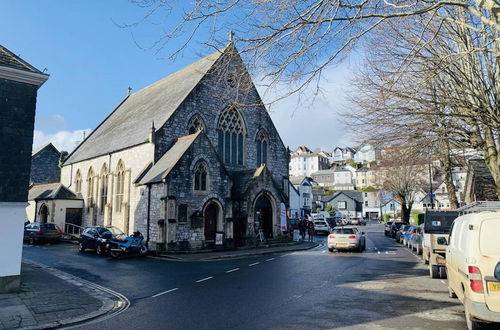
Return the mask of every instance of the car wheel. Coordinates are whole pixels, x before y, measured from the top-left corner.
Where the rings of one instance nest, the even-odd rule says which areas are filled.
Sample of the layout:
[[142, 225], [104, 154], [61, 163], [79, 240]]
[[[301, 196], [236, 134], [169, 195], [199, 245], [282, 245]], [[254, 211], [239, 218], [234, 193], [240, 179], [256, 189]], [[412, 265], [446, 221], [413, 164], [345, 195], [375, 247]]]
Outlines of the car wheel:
[[333, 252], [335, 250], [332, 248], [328, 248], [329, 253], [330, 252]]
[[449, 298], [457, 298], [457, 295], [455, 293], [448, 284], [448, 290]]
[[96, 252], [97, 255], [102, 256], [104, 253], [104, 251], [101, 245], [97, 245]]
[[446, 267], [442, 266], [440, 267], [439, 268], [439, 278], [441, 279], [445, 279], [447, 278]]
[[464, 301], [465, 315], [466, 319], [467, 327], [469, 330], [478, 330], [483, 329], [483, 324], [472, 319], [472, 315], [471, 317], [470, 312], [468, 309], [468, 305], [467, 300]]
[[431, 278], [438, 278], [439, 276], [439, 267], [436, 265], [429, 265], [429, 274]]
[[148, 248], [144, 245], [140, 247], [139, 252], [141, 256], [146, 256], [148, 252]]
[[120, 256], [120, 252], [116, 251], [110, 251], [110, 256], [113, 258], [118, 258]]
[[85, 253], [85, 248], [82, 242], [80, 242], [79, 245], [79, 252], [83, 253], [84, 251]]

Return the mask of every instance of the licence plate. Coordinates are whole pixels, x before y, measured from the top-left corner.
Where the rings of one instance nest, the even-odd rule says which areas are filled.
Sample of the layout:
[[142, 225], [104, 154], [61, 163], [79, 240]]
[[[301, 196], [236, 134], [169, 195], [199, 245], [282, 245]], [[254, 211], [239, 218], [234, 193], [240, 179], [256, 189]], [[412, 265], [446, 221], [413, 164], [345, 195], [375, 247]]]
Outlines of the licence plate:
[[349, 245], [346, 243], [337, 243], [337, 246], [340, 247], [346, 247]]
[[500, 292], [500, 282], [488, 282], [488, 287], [490, 292], [494, 291], [495, 292]]

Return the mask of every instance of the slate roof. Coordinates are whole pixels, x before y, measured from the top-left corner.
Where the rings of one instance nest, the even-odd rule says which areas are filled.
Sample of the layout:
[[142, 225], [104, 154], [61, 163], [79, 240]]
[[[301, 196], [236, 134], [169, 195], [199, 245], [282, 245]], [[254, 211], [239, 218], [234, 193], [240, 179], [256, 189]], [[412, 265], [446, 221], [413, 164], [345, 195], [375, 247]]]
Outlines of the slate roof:
[[149, 136], [153, 121], [156, 127], [162, 127], [165, 123], [202, 79], [210, 70], [221, 56], [232, 44], [223, 49], [215, 52], [200, 60], [126, 97], [118, 106], [68, 157], [64, 164], [69, 164], [95, 157], [144, 143]]
[[327, 170], [320, 170], [315, 172], [311, 174], [311, 176], [320, 175], [334, 174], [337, 171], [334, 169], [329, 169]]
[[328, 202], [336, 198], [340, 195], [343, 194], [352, 199], [360, 203], [364, 202], [363, 201], [362, 192], [356, 191], [340, 191], [331, 195], [325, 196], [324, 195], [325, 198], [321, 201]]
[[470, 198], [470, 201], [497, 201], [498, 197], [496, 193], [496, 188], [494, 180], [486, 164], [484, 159], [469, 159], [469, 172], [467, 176], [466, 183], [466, 192], [465, 190], [466, 200]]
[[152, 167], [142, 178], [139, 182], [140, 186], [141, 185], [156, 183], [161, 182], [165, 179], [192, 144], [201, 133], [201, 131], [197, 131], [199, 132], [193, 134], [178, 138], [174, 144]]
[[59, 183], [41, 184], [37, 185], [33, 185], [29, 190], [28, 195], [28, 200], [32, 201], [35, 200], [54, 200], [58, 199], [71, 200], [81, 200], [82, 198], [74, 193], [62, 184], [58, 182]]
[[241, 199], [245, 198], [247, 195], [246, 193], [251, 186], [258, 180], [262, 178], [264, 174], [268, 175], [283, 201], [287, 199], [283, 194], [283, 192], [278, 186], [270, 174], [268, 169], [265, 165], [261, 165], [261, 166], [255, 169], [251, 169], [238, 171], [230, 171], [229, 174], [233, 182], [231, 194], [232, 198]]
[[42, 74], [43, 73], [10, 51], [6, 48], [0, 45], [0, 66], [4, 66], [25, 71]]
[[52, 147], [58, 154], [60, 154], [59, 150], [51, 143], [48, 143], [40, 147], [33, 150], [32, 153], [32, 157], [34, 156], [46, 148]]

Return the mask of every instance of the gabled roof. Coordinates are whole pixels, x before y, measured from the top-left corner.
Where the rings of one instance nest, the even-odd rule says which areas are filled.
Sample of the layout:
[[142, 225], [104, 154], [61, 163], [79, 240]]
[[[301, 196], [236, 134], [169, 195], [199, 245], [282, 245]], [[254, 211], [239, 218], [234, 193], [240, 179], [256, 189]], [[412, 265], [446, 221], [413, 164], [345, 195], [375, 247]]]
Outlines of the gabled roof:
[[43, 73], [25, 61], [20, 58], [6, 48], [0, 45], [0, 66], [4, 66], [35, 73], [41, 74]]
[[156, 183], [162, 182], [168, 175], [172, 170], [185, 153], [194, 142], [201, 133], [201, 131], [197, 131], [199, 132], [193, 134], [178, 138], [173, 145], [151, 168], [142, 178], [139, 182], [140, 186], [141, 185]]
[[283, 194], [283, 192], [278, 186], [274, 180], [268, 169], [266, 165], [262, 165], [255, 169], [244, 170], [238, 171], [231, 171], [230, 176], [233, 182], [231, 194], [232, 197], [238, 199], [243, 198], [247, 196], [246, 192], [259, 180], [262, 180], [266, 174], [269, 177], [274, 187], [279, 194], [283, 201], [287, 199]]
[[70, 200], [81, 200], [82, 198], [78, 196], [61, 183], [58, 182], [56, 183], [33, 185], [29, 190], [28, 196], [28, 200], [55, 200], [59, 199]]
[[223, 49], [217, 51], [194, 63], [126, 97], [118, 106], [68, 157], [64, 164], [69, 164], [95, 157], [126, 148], [145, 143], [151, 130], [152, 122], [158, 128], [162, 127], [170, 117], [202, 79], [210, 71], [221, 56], [225, 53], [234, 50], [234, 45], [231, 43]]
[[60, 154], [59, 150], [51, 143], [49, 143], [33, 150], [32, 153], [32, 157], [33, 157], [39, 153], [43, 150], [47, 148], [53, 148], [56, 153]]
[[466, 180], [466, 188], [465, 195], [466, 202], [485, 201], [497, 201], [498, 197], [496, 193], [496, 188], [495, 183], [490, 171], [487, 166], [484, 159], [469, 159], [469, 168]]

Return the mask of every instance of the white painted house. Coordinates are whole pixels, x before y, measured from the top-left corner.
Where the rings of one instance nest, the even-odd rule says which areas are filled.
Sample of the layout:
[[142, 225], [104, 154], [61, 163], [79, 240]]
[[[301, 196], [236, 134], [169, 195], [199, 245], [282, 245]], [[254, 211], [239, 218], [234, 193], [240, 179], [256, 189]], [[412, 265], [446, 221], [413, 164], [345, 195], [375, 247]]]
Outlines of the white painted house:
[[307, 176], [311, 176], [311, 174], [316, 172], [320, 170], [324, 170], [329, 168], [329, 162], [328, 158], [326, 154], [322, 152], [313, 152], [305, 146], [300, 146], [294, 151], [290, 154], [289, 175], [292, 176], [298, 176], [302, 177]]

